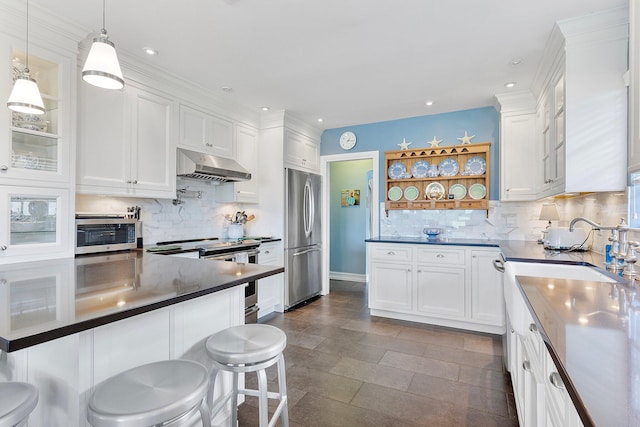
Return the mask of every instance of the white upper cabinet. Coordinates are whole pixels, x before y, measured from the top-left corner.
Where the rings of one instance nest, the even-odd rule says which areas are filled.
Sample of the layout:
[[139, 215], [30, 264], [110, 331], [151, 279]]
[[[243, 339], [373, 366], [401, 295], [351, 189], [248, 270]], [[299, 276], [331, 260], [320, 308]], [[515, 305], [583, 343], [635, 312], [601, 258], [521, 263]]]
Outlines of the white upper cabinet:
[[[74, 59], [57, 54], [45, 48], [41, 48], [32, 44], [29, 53], [29, 65], [31, 76], [37, 80], [46, 111], [44, 115], [36, 115], [13, 112], [4, 105], [0, 112], [0, 119], [8, 125], [2, 127], [1, 139], [7, 142], [0, 150], [0, 176], [5, 182], [19, 185], [58, 186], [71, 183], [70, 167], [72, 150], [71, 133], [71, 103], [72, 91], [70, 86], [71, 76], [71, 67], [75, 65]], [[4, 100], [9, 98], [13, 79], [24, 70], [26, 63], [26, 55], [23, 49], [25, 43], [5, 36], [0, 38], [0, 49], [2, 61], [6, 66], [0, 68], [0, 80], [4, 82], [0, 91], [0, 96]]]
[[235, 152], [233, 138], [233, 122], [217, 116], [190, 107], [185, 105], [180, 105], [180, 134], [179, 145], [186, 148], [199, 152], [217, 155], [228, 158], [235, 158]]
[[307, 136], [290, 129], [285, 129], [284, 157], [285, 167], [289, 167], [313, 172], [318, 172], [320, 168], [319, 142], [315, 141], [311, 138]]
[[501, 94], [495, 95], [500, 105], [501, 120], [500, 125], [501, 130], [500, 147], [500, 200], [507, 201], [513, 201], [536, 200], [538, 191], [537, 184], [539, 180], [540, 167], [534, 160], [539, 158], [536, 127], [535, 98], [529, 90], [512, 94]]
[[542, 119], [539, 128], [539, 144], [542, 148], [542, 180], [539, 198], [565, 193], [620, 191], [626, 188], [626, 172], [625, 168], [627, 153], [627, 90], [623, 77], [627, 69], [628, 13], [627, 8], [618, 8], [558, 22], [553, 31], [532, 90], [539, 95], [538, 111]]
[[251, 173], [251, 180], [232, 183], [221, 184], [216, 190], [216, 200], [220, 202], [255, 203], [259, 203], [258, 189], [260, 177], [260, 171], [258, 165], [258, 130], [247, 125], [237, 124], [235, 128], [236, 138], [237, 162]]
[[134, 85], [129, 80], [123, 91], [111, 91], [98, 88], [84, 83], [80, 83], [80, 104], [82, 113], [79, 117], [77, 184], [77, 191], [81, 193], [144, 197], [175, 198], [175, 147], [173, 143], [174, 101]]

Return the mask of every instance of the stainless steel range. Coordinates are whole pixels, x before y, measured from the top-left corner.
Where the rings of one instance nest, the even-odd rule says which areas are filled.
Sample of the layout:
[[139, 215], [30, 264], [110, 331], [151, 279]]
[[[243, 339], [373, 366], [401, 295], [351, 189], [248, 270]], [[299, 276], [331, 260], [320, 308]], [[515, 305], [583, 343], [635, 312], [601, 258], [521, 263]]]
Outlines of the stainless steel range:
[[[160, 247], [165, 246], [174, 248], [178, 247], [182, 250], [191, 250], [198, 249], [200, 259], [236, 262], [258, 264], [259, 245], [262, 243], [258, 240], [222, 240], [214, 237], [212, 238], [158, 242], [156, 246]], [[245, 289], [245, 323], [256, 323], [259, 309], [257, 302], [258, 291], [255, 280], [248, 283]]]

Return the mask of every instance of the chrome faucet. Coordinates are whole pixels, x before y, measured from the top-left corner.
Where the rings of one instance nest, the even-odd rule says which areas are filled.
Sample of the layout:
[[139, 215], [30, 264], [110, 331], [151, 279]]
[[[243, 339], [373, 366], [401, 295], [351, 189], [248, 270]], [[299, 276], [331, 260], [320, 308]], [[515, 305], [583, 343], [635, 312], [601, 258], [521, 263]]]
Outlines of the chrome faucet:
[[611, 230], [618, 229], [618, 226], [603, 226], [587, 218], [583, 217], [576, 217], [570, 222], [569, 229], [570, 232], [573, 232], [575, 228], [575, 224], [580, 221], [581, 221], [585, 222], [589, 224], [596, 230]]

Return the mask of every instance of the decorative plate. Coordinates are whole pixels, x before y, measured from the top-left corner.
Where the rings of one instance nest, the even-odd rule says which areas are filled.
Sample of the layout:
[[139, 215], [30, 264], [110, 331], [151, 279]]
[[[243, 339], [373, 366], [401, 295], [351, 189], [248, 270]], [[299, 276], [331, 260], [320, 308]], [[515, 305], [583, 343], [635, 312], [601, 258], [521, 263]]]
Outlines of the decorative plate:
[[439, 174], [438, 165], [434, 164], [431, 164], [427, 173], [427, 176], [433, 178], [438, 176]]
[[481, 199], [485, 198], [486, 194], [486, 188], [483, 184], [477, 183], [472, 185], [469, 188], [469, 196], [473, 199]]
[[425, 197], [430, 200], [442, 200], [445, 196], [445, 190], [443, 185], [438, 182], [432, 182], [426, 187], [425, 192]]
[[469, 175], [483, 175], [486, 171], [486, 163], [485, 159], [481, 157], [476, 156], [470, 158], [465, 162], [465, 166], [464, 170]]
[[449, 158], [441, 161], [438, 167], [439, 173], [441, 176], [448, 177], [457, 175], [459, 171], [459, 166], [456, 160], [451, 158]]
[[426, 161], [421, 160], [417, 162], [412, 166], [411, 170], [413, 177], [418, 178], [424, 178], [428, 176], [428, 173], [430, 168], [430, 164]]
[[397, 201], [401, 199], [403, 195], [403, 191], [400, 187], [394, 186], [395, 187], [391, 187], [388, 191], [388, 196], [389, 200], [393, 201]]
[[389, 166], [388, 170], [388, 174], [389, 178], [394, 179], [400, 179], [404, 177], [405, 173], [407, 173], [407, 171], [406, 167], [403, 163], [399, 162], [394, 162]]
[[457, 200], [462, 199], [464, 198], [467, 192], [467, 191], [466, 187], [462, 184], [455, 184], [449, 187], [449, 194], [454, 196], [452, 197]]
[[412, 201], [417, 199], [419, 195], [419, 189], [414, 186], [408, 186], [404, 191], [404, 195], [405, 199]]

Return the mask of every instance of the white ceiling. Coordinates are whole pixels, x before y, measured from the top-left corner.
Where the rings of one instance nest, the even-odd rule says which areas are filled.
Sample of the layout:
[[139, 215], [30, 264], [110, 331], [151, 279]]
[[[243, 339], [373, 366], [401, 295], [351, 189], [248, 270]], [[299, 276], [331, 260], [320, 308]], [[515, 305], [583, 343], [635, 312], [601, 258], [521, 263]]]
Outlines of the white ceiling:
[[[322, 128], [333, 128], [493, 105], [493, 94], [507, 92], [504, 82], [517, 81], [516, 90], [529, 89], [545, 44], [555, 21], [629, 4], [626, 0], [249, 0], [106, 0], [106, 28], [116, 47], [155, 64], [237, 102], [255, 109], [268, 105], [272, 110], [285, 109], [313, 123], [321, 116], [325, 122], [315, 124]], [[90, 31], [99, 31], [102, 20], [102, 0], [30, 0], [34, 4], [50, 9]], [[156, 48], [161, 53], [154, 57], [146, 56], [141, 49], [146, 46]], [[523, 60], [517, 67], [509, 64], [515, 57]], [[222, 86], [232, 87], [230, 94], [221, 90]], [[435, 102], [431, 108], [424, 105], [427, 99]]]

